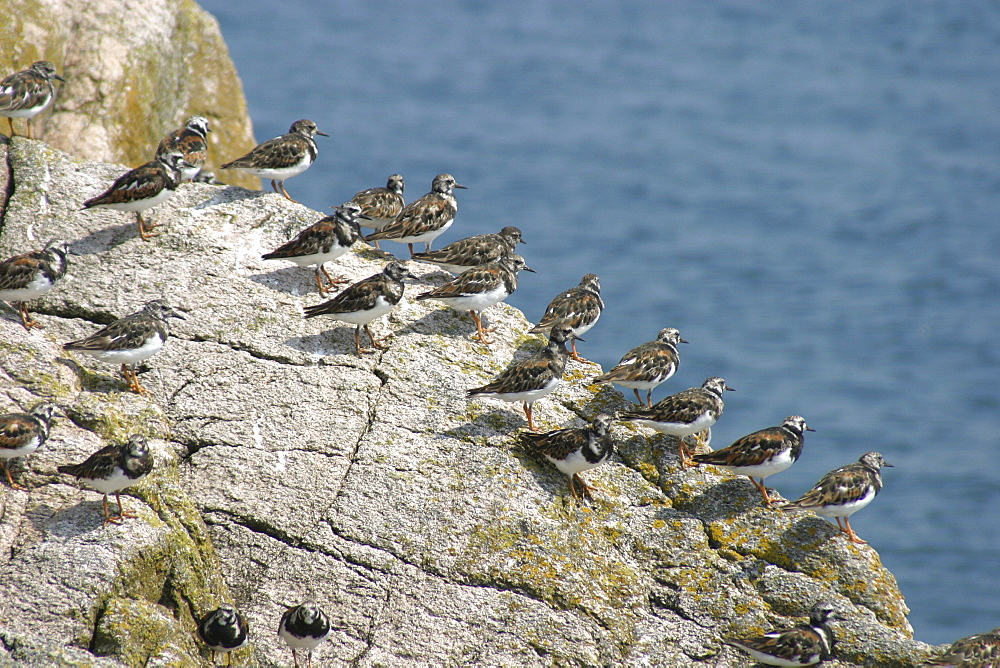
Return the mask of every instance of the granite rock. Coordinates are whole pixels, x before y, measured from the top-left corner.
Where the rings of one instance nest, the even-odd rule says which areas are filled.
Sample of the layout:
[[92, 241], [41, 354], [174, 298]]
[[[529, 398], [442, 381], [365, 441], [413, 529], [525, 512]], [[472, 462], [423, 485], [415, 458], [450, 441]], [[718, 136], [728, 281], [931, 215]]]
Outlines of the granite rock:
[[[14, 467], [28, 492], [0, 488], [0, 640], [0, 663], [33, 660], [39, 665], [196, 665], [207, 656], [194, 639], [194, 617], [221, 600], [232, 600], [250, 621], [252, 644], [236, 658], [251, 665], [290, 665], [291, 655], [275, 634], [284, 607], [312, 599], [329, 612], [334, 632], [315, 652], [317, 665], [566, 665], [751, 666], [749, 658], [720, 640], [801, 622], [817, 598], [837, 600], [851, 619], [836, 623], [839, 656], [826, 666], [909, 666], [933, 649], [913, 639], [904, 599], [873, 547], [851, 545], [827, 522], [808, 513], [790, 516], [764, 508], [750, 483], [711, 467], [681, 471], [674, 440], [633, 425], [615, 424], [615, 459], [584, 477], [597, 488], [589, 506], [571, 501], [565, 476], [522, 450], [515, 436], [526, 424], [519, 407], [488, 398], [467, 400], [465, 392], [544, 344], [518, 310], [503, 304], [486, 311], [496, 342], [490, 349], [475, 341], [471, 317], [412, 297], [446, 278], [432, 266], [414, 262], [404, 304], [372, 325], [377, 337], [392, 333], [389, 350], [359, 358], [353, 354], [353, 326], [323, 318], [303, 319], [302, 307], [319, 302], [311, 269], [259, 258], [323, 215], [273, 194], [190, 183], [148, 215], [162, 233], [148, 243], [139, 239], [132, 214], [78, 208], [121, 169], [115, 165], [80, 161], [42, 143], [15, 138], [9, 148], [14, 189], [3, 220], [0, 254], [5, 257], [56, 236], [70, 240], [73, 253], [67, 279], [32, 308], [46, 328], [26, 333], [9, 310], [0, 313], [0, 411], [51, 398], [65, 408], [48, 444]], [[115, 367], [61, 351], [60, 343], [83, 336], [157, 297], [185, 312], [163, 350], [146, 363], [141, 378], [152, 399], [129, 394]], [[140, 518], [102, 529], [98, 494], [79, 491], [54, 468], [137, 430], [150, 435], [157, 450], [157, 470], [124, 497]], [[553, 429], [629, 405], [615, 389], [590, 384], [599, 367], [570, 361], [563, 387], [534, 405], [540, 428]], [[383, 269], [385, 256], [361, 244], [328, 267], [356, 281]]]

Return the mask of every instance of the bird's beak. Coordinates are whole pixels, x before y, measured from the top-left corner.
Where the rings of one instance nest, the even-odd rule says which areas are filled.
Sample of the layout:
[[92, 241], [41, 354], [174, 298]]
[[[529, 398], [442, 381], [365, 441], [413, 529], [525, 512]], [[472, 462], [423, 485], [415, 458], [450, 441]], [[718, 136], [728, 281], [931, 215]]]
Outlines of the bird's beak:
[[317, 130], [315, 134], [326, 137], [330, 136], [327, 133]]
[[453, 187], [455, 188], [462, 189], [467, 189], [467, 187], [456, 183]]
[[680, 338], [679, 341], [681, 343], [685, 343], [685, 344], [689, 343], [688, 341], [683, 339], [684, 338]]
[[532, 272], [533, 273], [537, 273], [536, 270], [532, 269], [526, 265], [521, 269], [524, 271]]
[[806, 427], [805, 430], [808, 431], [815, 432], [816, 430], [814, 428]]
[[57, 74], [53, 74], [52, 78], [53, 78], [65, 83], [66, 81], [63, 77]]

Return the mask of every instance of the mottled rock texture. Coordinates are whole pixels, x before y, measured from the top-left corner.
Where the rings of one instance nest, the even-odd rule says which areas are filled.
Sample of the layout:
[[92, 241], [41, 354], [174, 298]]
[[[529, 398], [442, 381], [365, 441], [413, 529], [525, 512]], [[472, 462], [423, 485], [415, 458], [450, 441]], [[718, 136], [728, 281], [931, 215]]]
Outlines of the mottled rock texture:
[[[470, 338], [475, 328], [470, 317], [412, 297], [445, 277], [429, 265], [408, 263], [416, 275], [400, 308], [372, 325], [376, 335], [395, 334], [388, 352], [355, 358], [352, 326], [302, 317], [302, 307], [319, 302], [311, 269], [259, 258], [322, 215], [272, 194], [191, 183], [149, 214], [162, 236], [141, 242], [131, 213], [79, 210], [81, 201], [100, 191], [122, 167], [80, 161], [39, 142], [15, 139], [8, 150], [14, 186], [0, 237], [0, 255], [6, 257], [57, 236], [70, 240], [73, 255], [67, 279], [33, 307], [46, 330], [26, 332], [9, 309], [0, 314], [0, 411], [23, 407], [43, 398], [57, 401], [69, 418], [58, 420], [48, 444], [13, 467], [28, 491], [0, 487], [0, 665], [204, 665], [207, 655], [195, 642], [193, 618], [223, 600], [233, 600], [250, 619], [252, 644], [236, 657], [247, 665], [291, 665], [291, 655], [274, 634], [283, 608], [310, 598], [326, 608], [335, 626], [330, 639], [316, 650], [317, 665], [406, 666], [429, 665], [570, 665], [751, 666], [749, 658], [719, 640], [800, 622], [817, 598], [837, 600], [851, 619], [834, 625], [840, 640], [834, 666], [908, 666], [931, 649], [912, 639], [904, 599], [873, 548], [849, 544], [830, 523], [808, 513], [791, 516], [763, 508], [752, 485], [712, 467], [680, 471], [674, 440], [634, 426], [615, 425], [618, 453], [610, 464], [583, 476], [598, 489], [589, 507], [571, 502], [565, 477], [518, 447], [515, 436], [526, 424], [518, 406], [463, 395], [542, 343], [520, 312], [503, 304], [486, 312], [497, 342], [490, 350]], [[187, 314], [141, 376], [153, 399], [127, 393], [115, 367], [59, 350], [61, 343], [82, 336], [154, 298], [164, 298]], [[158, 468], [124, 498], [140, 517], [102, 529], [99, 494], [77, 490], [55, 467], [138, 430], [153, 437]], [[565, 386], [535, 405], [536, 420], [548, 430], [627, 405], [614, 389], [587, 384], [600, 368], [570, 361]], [[383, 256], [361, 245], [329, 267], [355, 280], [379, 272]]]
[[[0, 78], [27, 67], [36, 60], [50, 60], [67, 83], [57, 83], [59, 93], [53, 106], [34, 120], [42, 138], [54, 147], [84, 159], [120, 162], [133, 168], [151, 159], [162, 136], [183, 124], [185, 118], [196, 114], [208, 117], [212, 129], [207, 169], [214, 169], [256, 145], [242, 87], [216, 20], [192, 0], [3, 0], [3, 26], [0, 30]], [[253, 188], [259, 187], [259, 180], [239, 173], [222, 173], [226, 182]], [[15, 120], [16, 132], [25, 133], [24, 120]], [[2, 118], [2, 132], [7, 132], [6, 120]]]

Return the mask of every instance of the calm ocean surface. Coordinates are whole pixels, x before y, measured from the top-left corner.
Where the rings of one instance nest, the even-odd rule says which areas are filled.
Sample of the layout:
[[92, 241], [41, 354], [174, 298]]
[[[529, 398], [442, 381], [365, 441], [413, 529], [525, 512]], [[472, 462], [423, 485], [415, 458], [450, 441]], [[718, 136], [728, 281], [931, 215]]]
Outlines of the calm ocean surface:
[[[608, 309], [579, 350], [608, 369], [627, 350], [672, 325], [688, 340], [677, 375], [655, 393], [653, 400], [721, 374], [735, 390], [713, 435], [716, 448], [798, 412], [815, 428], [797, 465], [768, 483], [792, 499], [828, 471], [877, 449], [892, 463], [882, 495], [852, 523], [898, 577], [918, 639], [938, 644], [1000, 625], [1000, 74], [1000, 4], [983, 2], [596, 2], [372, 2], [203, 0], [201, 4], [217, 16], [244, 83], [258, 141], [282, 134], [298, 118], [311, 118], [325, 131], [316, 165], [286, 184], [295, 198], [320, 211], [399, 171], [406, 178], [408, 202], [428, 191], [433, 175], [447, 170], [466, 186], [455, 225], [434, 246], [515, 223], [525, 232], [522, 252], [535, 270], [508, 301], [537, 321], [550, 298], [591, 271], [600, 275]], [[384, 248], [406, 258], [405, 246], [383, 241]]]

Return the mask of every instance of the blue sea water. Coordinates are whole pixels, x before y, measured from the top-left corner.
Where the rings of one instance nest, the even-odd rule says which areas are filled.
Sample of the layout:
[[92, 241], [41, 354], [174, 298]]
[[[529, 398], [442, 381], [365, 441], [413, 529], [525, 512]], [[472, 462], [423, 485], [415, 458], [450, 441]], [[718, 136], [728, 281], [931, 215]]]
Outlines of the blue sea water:
[[[551, 297], [592, 271], [600, 275], [608, 308], [579, 350], [605, 367], [667, 325], [677, 327], [687, 340], [680, 370], [653, 399], [721, 374], [734, 389], [713, 435], [716, 448], [797, 412], [815, 429], [797, 466], [768, 481], [789, 499], [803, 493], [825, 472], [877, 449], [892, 463], [882, 495], [851, 522], [899, 579], [917, 639], [939, 644], [1000, 625], [1000, 302], [1000, 4], [981, 1], [653, 2], [255, 1], [202, 0], [219, 20], [244, 84], [258, 140], [282, 134], [295, 119], [310, 118], [328, 133], [315, 166], [285, 184], [294, 197], [320, 211], [399, 171], [407, 179], [407, 201], [426, 193], [434, 174], [449, 171], [464, 185], [456, 224], [435, 245], [517, 224], [529, 244], [520, 248], [538, 274], [527, 274], [509, 302], [537, 320]], [[406, 258], [405, 246], [384, 242], [383, 247]]]

